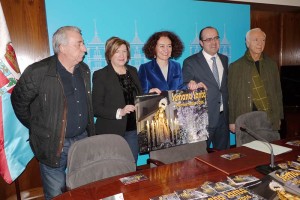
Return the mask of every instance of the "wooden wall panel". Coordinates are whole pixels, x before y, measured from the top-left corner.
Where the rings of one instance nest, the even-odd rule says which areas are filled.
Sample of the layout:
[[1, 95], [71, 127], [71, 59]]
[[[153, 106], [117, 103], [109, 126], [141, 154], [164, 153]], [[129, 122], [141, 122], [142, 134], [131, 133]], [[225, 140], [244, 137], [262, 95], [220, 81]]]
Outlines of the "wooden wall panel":
[[[47, 26], [46, 19], [45, 4], [44, 0], [1, 0], [1, 3], [15, 51], [17, 56], [19, 65], [21, 70], [30, 64], [43, 58], [49, 56], [49, 50]], [[41, 182], [39, 168], [37, 160], [34, 158], [28, 165], [25, 171], [19, 178], [20, 189], [25, 190], [32, 188], [41, 186]], [[10, 186], [1, 177], [0, 179], [0, 199], [5, 199], [9, 196], [15, 193], [15, 186], [13, 182]]]
[[281, 26], [281, 19], [280, 14], [279, 12], [263, 11], [259, 11], [251, 10], [251, 28], [261, 28], [266, 34], [267, 35], [265, 48], [264, 52], [269, 56], [275, 60], [280, 67], [281, 57]]
[[300, 14], [299, 12], [297, 13], [284, 13], [282, 14], [283, 24], [282, 30], [283, 34], [282, 41], [282, 65], [300, 65]]
[[[291, 11], [279, 10], [276, 12], [268, 10], [263, 10], [260, 6], [257, 11], [251, 7], [251, 28], [259, 27], [263, 29], [267, 35], [266, 45], [265, 50], [266, 54], [272, 57], [277, 63], [279, 67], [285, 65], [295, 65], [300, 66], [300, 11]], [[284, 107], [284, 119], [282, 122], [281, 133], [281, 137], [288, 138], [296, 136], [300, 134], [299, 123], [300, 113], [298, 108], [292, 108]]]
[[7, 24], [14, 47], [18, 60], [21, 71], [30, 64], [43, 58], [49, 56], [49, 52], [48, 35], [46, 19], [45, 4], [44, 0], [1, 0], [1, 2], [6, 20]]

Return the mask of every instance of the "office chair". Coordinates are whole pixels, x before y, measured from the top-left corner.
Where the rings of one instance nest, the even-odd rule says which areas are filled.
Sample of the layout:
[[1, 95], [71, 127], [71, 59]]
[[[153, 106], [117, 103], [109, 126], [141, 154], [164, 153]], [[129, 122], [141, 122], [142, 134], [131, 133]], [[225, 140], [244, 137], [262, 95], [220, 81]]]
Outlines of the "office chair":
[[136, 164], [130, 148], [128, 144], [124, 138], [118, 135], [114, 134], [104, 134], [90, 137], [80, 140], [74, 143], [69, 150], [68, 156], [68, 160], [66, 178], [66, 184], [68, 189], [72, 189], [91, 182], [110, 177], [126, 173], [136, 171]]
[[240, 127], [246, 128], [253, 131], [253, 132], [257, 134], [269, 142], [273, 141], [278, 140], [280, 139], [280, 135], [278, 131], [276, 131], [272, 130], [272, 126], [269, 120], [266, 112], [260, 111], [254, 111], [252, 112], [246, 113], [241, 115], [237, 118], [235, 123], [236, 129], [236, 145], [237, 147], [249, 142], [256, 140], [259, 140], [259, 138], [255, 138], [249, 134], [245, 132], [240, 130]]
[[206, 141], [200, 141], [200, 142], [185, 144], [173, 147], [152, 151], [151, 150], [149, 154], [149, 158], [147, 161], [148, 164], [150, 164], [150, 167], [160, 166], [162, 165], [171, 163], [190, 159], [202, 154], [206, 154], [207, 152], [207, 146]]

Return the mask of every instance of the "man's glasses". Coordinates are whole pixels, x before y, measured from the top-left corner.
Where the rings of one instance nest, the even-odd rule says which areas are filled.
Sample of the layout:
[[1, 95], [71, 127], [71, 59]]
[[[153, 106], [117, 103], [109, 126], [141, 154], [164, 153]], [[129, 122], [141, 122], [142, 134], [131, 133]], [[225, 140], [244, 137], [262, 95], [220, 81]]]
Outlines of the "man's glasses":
[[208, 38], [204, 40], [201, 41], [208, 42], [217, 41], [221, 38], [218, 36], [212, 38]]

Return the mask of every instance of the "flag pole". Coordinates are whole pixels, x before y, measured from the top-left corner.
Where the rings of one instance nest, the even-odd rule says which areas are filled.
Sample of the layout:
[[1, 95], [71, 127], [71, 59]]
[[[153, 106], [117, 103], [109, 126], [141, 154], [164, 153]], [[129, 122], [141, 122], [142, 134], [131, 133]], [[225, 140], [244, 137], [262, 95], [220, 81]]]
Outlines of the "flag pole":
[[16, 192], [17, 200], [21, 200], [20, 190], [18, 178], [16, 178], [14, 182], [15, 184], [15, 188]]

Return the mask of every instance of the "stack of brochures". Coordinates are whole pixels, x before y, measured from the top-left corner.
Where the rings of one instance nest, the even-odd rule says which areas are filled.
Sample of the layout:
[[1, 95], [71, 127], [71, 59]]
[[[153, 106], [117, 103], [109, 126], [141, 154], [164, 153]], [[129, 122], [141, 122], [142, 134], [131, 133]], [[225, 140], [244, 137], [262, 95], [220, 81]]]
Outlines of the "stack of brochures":
[[241, 175], [229, 176], [227, 177], [229, 181], [230, 181], [234, 184], [239, 185], [245, 185], [251, 183], [257, 182], [260, 181], [259, 179], [254, 176], [247, 174], [245, 175]]
[[300, 158], [298, 155], [298, 159], [295, 161], [289, 161], [277, 164], [282, 169], [276, 170], [277, 171], [271, 173], [270, 176], [272, 177], [281, 184], [282, 184], [284, 188], [286, 191], [298, 196], [300, 196]]
[[199, 199], [204, 200], [208, 199], [212, 200], [216, 199], [248, 199], [261, 200], [266, 198], [264, 198], [245, 187], [244, 186], [252, 183], [253, 184], [259, 183], [259, 179], [251, 175], [240, 175], [228, 177], [228, 179], [224, 181], [216, 182], [212, 182], [208, 181], [203, 184], [197, 188], [192, 188], [188, 189], [178, 190], [170, 194], [163, 195], [155, 197], [150, 198], [150, 200], [194, 200]]

